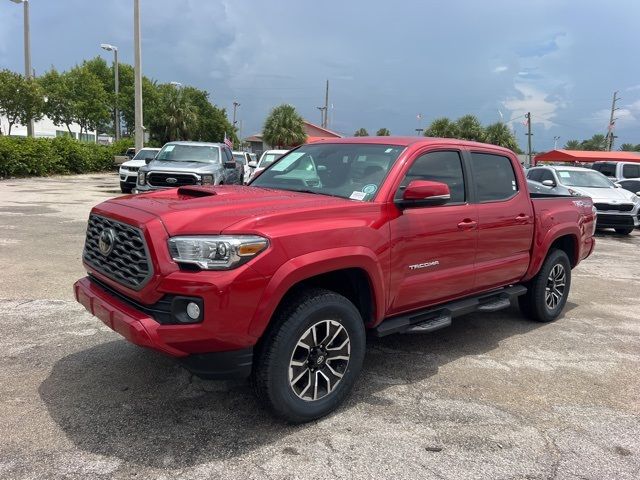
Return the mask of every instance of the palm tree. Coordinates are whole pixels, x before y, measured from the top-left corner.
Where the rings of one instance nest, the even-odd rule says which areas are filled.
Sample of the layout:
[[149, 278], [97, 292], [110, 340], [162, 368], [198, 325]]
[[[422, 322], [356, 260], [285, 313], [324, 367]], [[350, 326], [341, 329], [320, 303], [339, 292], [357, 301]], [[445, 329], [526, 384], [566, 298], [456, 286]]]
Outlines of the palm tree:
[[516, 139], [512, 132], [505, 123], [497, 122], [487, 126], [485, 130], [485, 142], [488, 143], [504, 147], [519, 152], [520, 150]]
[[386, 128], [381, 128], [376, 132], [376, 136], [389, 136], [391, 135], [390, 131]]
[[197, 125], [198, 118], [195, 106], [189, 101], [180, 88], [173, 87], [167, 93], [163, 110], [163, 114], [165, 126], [165, 138], [168, 141], [181, 140], [189, 140]]
[[567, 150], [582, 150], [581, 143], [577, 140], [570, 140], [568, 141], [567, 141], [563, 148]]
[[298, 114], [293, 106], [287, 104], [283, 104], [273, 109], [265, 121], [263, 129], [263, 140], [270, 145], [280, 148], [290, 148], [302, 144], [306, 141], [307, 136], [304, 130], [304, 125], [302, 117]]
[[428, 137], [451, 138], [459, 138], [458, 128], [456, 124], [445, 117], [442, 117], [437, 119], [433, 120], [427, 129], [425, 129], [424, 135]]
[[473, 115], [468, 114], [461, 117], [455, 122], [458, 129], [459, 136], [458, 138], [462, 139], [482, 142], [485, 141], [485, 132], [479, 120]]
[[607, 140], [605, 136], [601, 134], [596, 134], [591, 137], [591, 139], [585, 140], [581, 143], [582, 150], [599, 151], [605, 151], [607, 148]]
[[357, 137], [370, 136], [365, 128], [359, 128], [354, 134], [355, 137]]

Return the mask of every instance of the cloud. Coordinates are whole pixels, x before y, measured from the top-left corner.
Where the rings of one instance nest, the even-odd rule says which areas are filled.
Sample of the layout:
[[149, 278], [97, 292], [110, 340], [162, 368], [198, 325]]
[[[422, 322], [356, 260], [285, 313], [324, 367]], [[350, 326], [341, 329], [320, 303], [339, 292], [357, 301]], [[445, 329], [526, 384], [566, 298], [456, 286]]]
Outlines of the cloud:
[[[640, 123], [640, 100], [631, 103], [620, 108], [615, 112], [615, 122], [616, 128], [625, 128], [638, 126]], [[586, 121], [590, 126], [606, 130], [608, 124], [610, 119], [610, 109], [600, 109], [592, 114]]]
[[513, 86], [518, 92], [519, 96], [508, 98], [502, 102], [505, 108], [511, 112], [511, 119], [513, 120], [524, 116], [527, 112], [531, 112], [532, 122], [535, 124], [542, 124], [546, 130], [555, 125], [552, 119], [556, 116], [557, 109], [562, 106], [562, 101], [551, 99], [549, 95], [528, 84], [522, 83], [517, 83]]
[[508, 70], [508, 67], [503, 65], [502, 66], [498, 66], [495, 68], [493, 70], [494, 73], [500, 73], [504, 72]]
[[640, 84], [638, 84], [626, 88], [625, 90], [628, 91], [635, 91], [640, 90]]

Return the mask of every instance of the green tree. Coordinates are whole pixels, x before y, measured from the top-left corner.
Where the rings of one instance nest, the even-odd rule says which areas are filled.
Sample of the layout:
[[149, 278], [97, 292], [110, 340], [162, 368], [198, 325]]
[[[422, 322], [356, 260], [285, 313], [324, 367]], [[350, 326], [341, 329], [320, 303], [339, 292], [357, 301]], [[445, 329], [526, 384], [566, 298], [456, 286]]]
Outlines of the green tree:
[[184, 93], [182, 89], [170, 84], [163, 84], [158, 87], [159, 93], [159, 102], [153, 117], [149, 118], [148, 123], [161, 143], [178, 140], [191, 140], [193, 134], [197, 128], [198, 117], [195, 106]]
[[581, 144], [580, 141], [574, 139], [566, 142], [563, 148], [567, 150], [582, 150]]
[[391, 135], [390, 131], [386, 128], [381, 128], [376, 132], [376, 136], [389, 136]]
[[265, 121], [263, 129], [263, 139], [269, 144], [281, 148], [290, 148], [301, 144], [305, 142], [307, 137], [304, 128], [303, 118], [298, 114], [293, 106], [287, 104], [283, 104], [273, 109]]
[[359, 128], [354, 134], [355, 137], [359, 137], [370, 136], [365, 128]]
[[182, 90], [188, 101], [194, 105], [197, 115], [197, 120], [195, 128], [192, 134], [192, 139], [201, 141], [218, 142], [223, 141], [225, 134], [233, 140], [234, 144], [240, 144], [234, 127], [228, 119], [225, 110], [217, 107], [210, 102], [208, 92], [192, 87], [184, 87]]
[[33, 79], [27, 79], [22, 75], [3, 69], [0, 73], [0, 114], [6, 116], [9, 127], [7, 134], [11, 134], [12, 127], [16, 124], [26, 125], [30, 119], [36, 121], [42, 118], [44, 107], [44, 96], [43, 91], [39, 84]]
[[89, 130], [97, 130], [110, 121], [110, 112], [109, 97], [100, 78], [88, 69], [82, 66], [76, 66], [67, 73], [67, 84], [73, 115], [74, 122], [78, 123], [80, 127], [80, 134], [84, 131], [85, 135]]
[[605, 136], [601, 134], [595, 134], [589, 139], [581, 142], [581, 150], [598, 151], [605, 151], [607, 147], [607, 142]]
[[69, 133], [72, 137], [70, 126], [74, 119], [72, 103], [70, 99], [70, 94], [68, 82], [68, 77], [66, 73], [60, 74], [53, 68], [37, 79], [42, 87], [46, 101], [44, 107], [44, 112], [53, 122], [57, 126], [66, 126]]
[[620, 146], [620, 151], [639, 152], [640, 152], [640, 144], [637, 144], [625, 143]]
[[485, 141], [485, 131], [477, 117], [469, 114], [463, 116], [456, 120], [456, 124], [458, 132], [458, 138], [462, 139], [481, 142]]
[[497, 122], [489, 125], [485, 129], [485, 142], [488, 143], [508, 148], [518, 153], [521, 153], [519, 146], [513, 133], [504, 122]]
[[445, 138], [459, 138], [459, 134], [458, 125], [454, 122], [445, 117], [441, 117], [432, 121], [430, 125], [426, 128], [424, 132], [424, 136], [430, 137]]

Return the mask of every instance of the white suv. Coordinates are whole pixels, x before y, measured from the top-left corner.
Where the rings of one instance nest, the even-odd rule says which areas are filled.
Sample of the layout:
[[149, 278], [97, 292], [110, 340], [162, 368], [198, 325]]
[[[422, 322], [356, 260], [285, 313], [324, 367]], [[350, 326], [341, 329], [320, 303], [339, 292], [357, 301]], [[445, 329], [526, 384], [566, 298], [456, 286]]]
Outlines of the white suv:
[[119, 169], [120, 185], [122, 193], [131, 193], [135, 187], [139, 168], [145, 165], [145, 160], [148, 158], [154, 158], [156, 154], [160, 151], [160, 148], [149, 148], [145, 147], [140, 150], [132, 159], [122, 163]]

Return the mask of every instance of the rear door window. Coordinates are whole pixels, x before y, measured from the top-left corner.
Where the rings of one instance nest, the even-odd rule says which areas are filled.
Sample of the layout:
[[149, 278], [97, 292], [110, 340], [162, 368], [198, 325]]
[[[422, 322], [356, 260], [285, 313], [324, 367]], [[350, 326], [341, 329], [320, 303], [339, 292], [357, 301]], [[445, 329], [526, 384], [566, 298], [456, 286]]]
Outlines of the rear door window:
[[634, 165], [627, 164], [623, 165], [622, 173], [622, 177], [625, 178], [640, 178], [640, 165]]
[[515, 174], [511, 160], [507, 157], [499, 155], [486, 153], [472, 152], [471, 154], [474, 180], [477, 198], [479, 202], [493, 202], [506, 200], [516, 195], [518, 191], [518, 186]]
[[595, 163], [592, 168], [597, 171], [608, 177], [616, 177], [616, 164], [608, 162], [603, 162], [601, 163]]

